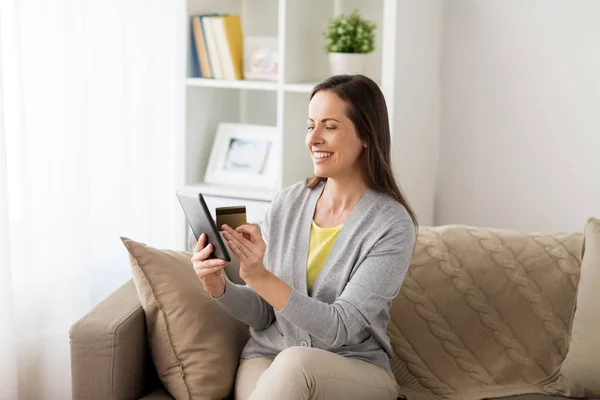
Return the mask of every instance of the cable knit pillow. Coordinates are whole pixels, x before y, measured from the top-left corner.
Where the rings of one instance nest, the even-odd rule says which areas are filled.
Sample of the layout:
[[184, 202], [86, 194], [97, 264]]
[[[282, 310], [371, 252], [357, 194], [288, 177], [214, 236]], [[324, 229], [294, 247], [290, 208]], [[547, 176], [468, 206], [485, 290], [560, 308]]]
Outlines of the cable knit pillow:
[[133, 278], [146, 318], [148, 340], [153, 360], [160, 379], [165, 387], [175, 399], [218, 399], [225, 398], [232, 392], [240, 354], [249, 337], [247, 326], [228, 315], [204, 290], [202, 285], [195, 274], [190, 259], [193, 253], [187, 252], [155, 249], [127, 238], [120, 237], [129, 253], [133, 274]]
[[574, 315], [572, 325], [570, 343], [567, 355], [561, 366], [560, 373], [557, 380], [552, 386], [560, 393], [570, 397], [600, 397], [600, 219], [590, 218], [586, 223], [580, 279]]

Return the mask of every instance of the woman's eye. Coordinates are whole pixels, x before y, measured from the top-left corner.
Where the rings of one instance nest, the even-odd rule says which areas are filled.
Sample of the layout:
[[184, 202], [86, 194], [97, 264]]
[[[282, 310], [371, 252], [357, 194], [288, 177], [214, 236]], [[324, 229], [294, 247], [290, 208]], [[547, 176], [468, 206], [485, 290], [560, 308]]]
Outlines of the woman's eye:
[[[325, 129], [330, 131], [333, 130], [334, 130], [338, 127], [332, 126], [326, 126]], [[310, 126], [306, 128], [308, 129], [306, 130], [311, 131], [315, 129], [315, 127], [314, 126]]]

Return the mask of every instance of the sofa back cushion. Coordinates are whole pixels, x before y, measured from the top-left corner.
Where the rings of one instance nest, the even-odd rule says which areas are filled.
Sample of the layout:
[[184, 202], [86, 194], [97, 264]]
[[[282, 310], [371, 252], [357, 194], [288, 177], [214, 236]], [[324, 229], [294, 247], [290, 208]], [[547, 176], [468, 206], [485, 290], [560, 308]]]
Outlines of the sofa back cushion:
[[541, 234], [455, 225], [455, 226], [421, 227], [410, 268], [399, 294], [393, 302], [388, 333], [396, 354], [392, 362], [392, 368], [400, 386], [419, 392], [429, 392], [435, 395], [477, 391], [482, 387], [526, 387], [551, 380], [558, 369], [567, 352], [570, 325], [580, 272], [582, 237], [581, 233]]

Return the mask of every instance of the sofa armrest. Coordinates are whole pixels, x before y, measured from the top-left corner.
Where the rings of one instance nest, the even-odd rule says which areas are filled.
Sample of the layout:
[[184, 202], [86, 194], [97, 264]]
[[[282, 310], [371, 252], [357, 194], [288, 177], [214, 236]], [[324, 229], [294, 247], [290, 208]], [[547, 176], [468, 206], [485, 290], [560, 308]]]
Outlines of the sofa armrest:
[[116, 399], [138, 399], [151, 392], [156, 386], [156, 373], [149, 353], [146, 336], [145, 317], [133, 281], [130, 280], [118, 289], [72, 326], [70, 332], [72, 399], [101, 400]]

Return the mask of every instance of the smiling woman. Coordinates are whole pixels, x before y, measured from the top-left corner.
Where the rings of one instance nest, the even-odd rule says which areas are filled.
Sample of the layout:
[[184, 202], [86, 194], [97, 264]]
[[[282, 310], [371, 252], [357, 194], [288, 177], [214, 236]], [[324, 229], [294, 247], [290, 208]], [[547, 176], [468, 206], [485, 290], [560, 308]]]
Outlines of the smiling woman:
[[[234, 230], [223, 225], [223, 236], [240, 262], [240, 276], [247, 285], [237, 285], [224, 276], [216, 275], [208, 283], [208, 277], [226, 265], [209, 259], [211, 249], [199, 244], [192, 259], [196, 272], [206, 289], [227, 312], [250, 327], [251, 336], [242, 353], [236, 380], [235, 399], [288, 399], [291, 390], [295, 398], [396, 399], [395, 379], [390, 368], [392, 349], [386, 333], [391, 299], [397, 295], [409, 265], [416, 238], [416, 218], [397, 185], [390, 167], [390, 135], [384, 98], [376, 83], [363, 76], [334, 76], [316, 87], [310, 100], [306, 144], [313, 161], [315, 177], [285, 188], [276, 195], [262, 225], [262, 232], [244, 225]], [[332, 370], [336, 371], [336, 380], [325, 379]]]

